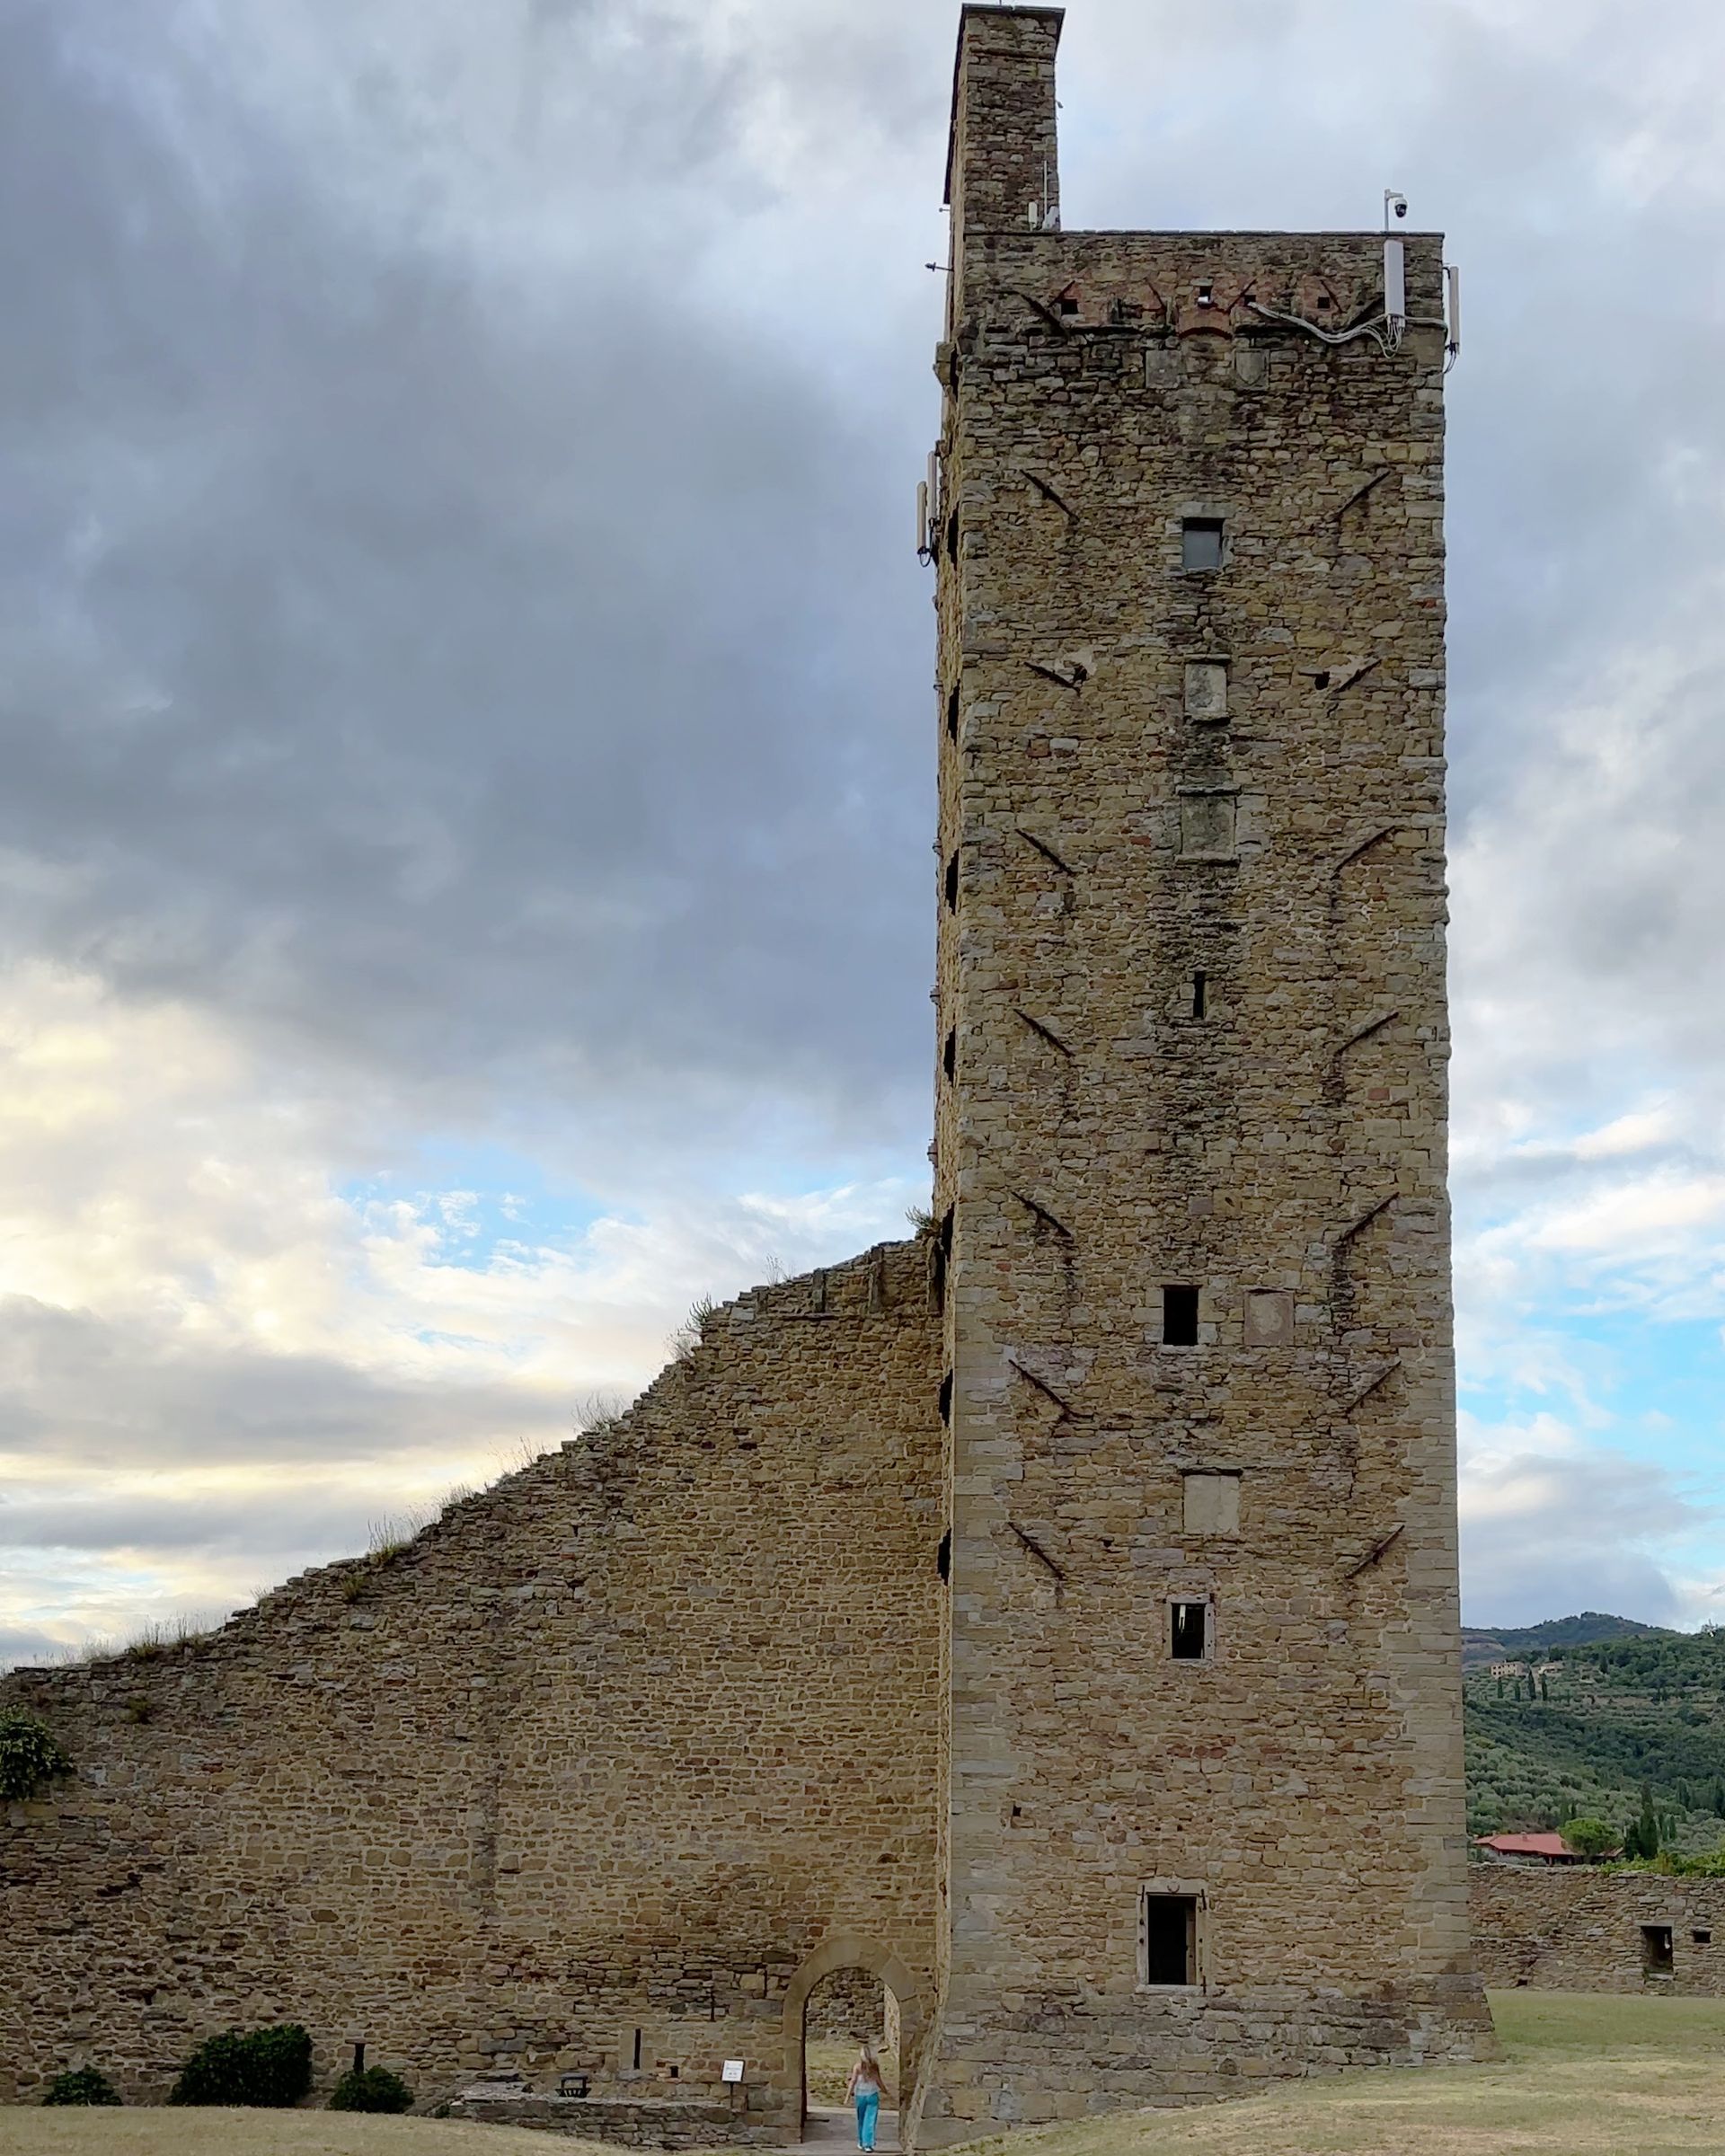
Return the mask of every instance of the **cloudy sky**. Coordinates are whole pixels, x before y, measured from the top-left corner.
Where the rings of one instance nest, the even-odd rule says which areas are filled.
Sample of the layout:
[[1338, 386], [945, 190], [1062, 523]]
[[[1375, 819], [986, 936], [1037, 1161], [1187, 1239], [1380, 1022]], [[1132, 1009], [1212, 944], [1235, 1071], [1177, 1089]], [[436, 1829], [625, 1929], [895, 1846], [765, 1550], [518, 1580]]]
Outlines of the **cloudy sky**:
[[[929, 583], [907, 545], [910, 494], [934, 425], [941, 181], [954, 5], [886, 0], [0, 0], [0, 1660], [213, 1612], [564, 1435], [589, 1399], [638, 1389], [692, 1298], [838, 1257], [898, 1230], [927, 1184], [933, 706]], [[1067, 225], [1372, 225], [1393, 183], [1464, 269], [1467, 344], [1451, 394], [1455, 1086], [1467, 1613], [1509, 1622], [1590, 1605], [1682, 1622], [1724, 1615], [1725, 853], [1725, 394], [1721, 384], [1725, 16], [1703, 1], [1074, 0], [1062, 74]]]

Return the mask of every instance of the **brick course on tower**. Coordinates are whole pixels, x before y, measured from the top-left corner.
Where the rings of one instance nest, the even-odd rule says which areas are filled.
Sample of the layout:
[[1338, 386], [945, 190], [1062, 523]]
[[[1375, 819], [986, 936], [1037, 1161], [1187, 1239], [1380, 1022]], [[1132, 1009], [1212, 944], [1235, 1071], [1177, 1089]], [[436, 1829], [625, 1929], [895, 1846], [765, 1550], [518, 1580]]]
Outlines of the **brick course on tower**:
[[518, 2072], [548, 2116], [565, 2073], [587, 2079], [565, 2122], [637, 2143], [794, 2140], [801, 2126], [803, 2004], [837, 1970], [901, 2038], [908, 2136], [929, 2148], [1004, 2125], [1226, 2095], [1275, 2074], [1484, 2056], [1493, 2039], [1468, 1952], [1462, 1780], [1445, 1107], [1441, 264], [1435, 237], [1407, 239], [1408, 329], [1386, 326], [1381, 235], [1063, 234], [1055, 125], [1056, 9], [970, 7], [961, 18], [949, 181], [953, 222], [939, 465], [925, 535], [937, 562], [941, 851], [935, 1224], [920, 1237], [724, 1305], [630, 1413], [447, 1514], [404, 1549], [305, 1575], [202, 1641], [5, 1679], [0, 1699], [49, 1723], [75, 1769], [0, 1820], [0, 2102], [93, 2060], [136, 2100], [159, 2100], [190, 2045], [229, 2025], [304, 2020], [326, 2088], [357, 2040], [435, 2103], [487, 2068]]

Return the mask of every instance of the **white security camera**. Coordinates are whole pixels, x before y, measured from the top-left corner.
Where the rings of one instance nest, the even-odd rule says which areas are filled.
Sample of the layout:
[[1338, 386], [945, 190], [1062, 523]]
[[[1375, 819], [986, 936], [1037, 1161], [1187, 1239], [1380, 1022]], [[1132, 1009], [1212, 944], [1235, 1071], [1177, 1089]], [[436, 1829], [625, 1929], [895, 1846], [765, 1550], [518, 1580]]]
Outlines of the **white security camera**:
[[1399, 218], [1405, 218], [1408, 213], [1408, 205], [1405, 199], [1398, 198], [1393, 206], [1395, 216]]
[[1408, 212], [1406, 197], [1393, 190], [1384, 190], [1384, 205], [1386, 225], [1391, 209], [1398, 219], [1405, 218]]

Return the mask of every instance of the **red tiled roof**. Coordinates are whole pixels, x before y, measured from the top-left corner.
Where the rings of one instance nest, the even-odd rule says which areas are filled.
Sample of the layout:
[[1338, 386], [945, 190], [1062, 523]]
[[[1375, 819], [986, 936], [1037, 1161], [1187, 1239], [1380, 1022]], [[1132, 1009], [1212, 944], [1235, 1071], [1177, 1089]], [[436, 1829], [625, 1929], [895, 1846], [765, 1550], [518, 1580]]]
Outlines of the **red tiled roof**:
[[1567, 1844], [1558, 1833], [1508, 1833], [1477, 1837], [1478, 1843], [1506, 1855], [1530, 1855], [1560, 1860], [1564, 1859], [1574, 1860], [1580, 1854]]

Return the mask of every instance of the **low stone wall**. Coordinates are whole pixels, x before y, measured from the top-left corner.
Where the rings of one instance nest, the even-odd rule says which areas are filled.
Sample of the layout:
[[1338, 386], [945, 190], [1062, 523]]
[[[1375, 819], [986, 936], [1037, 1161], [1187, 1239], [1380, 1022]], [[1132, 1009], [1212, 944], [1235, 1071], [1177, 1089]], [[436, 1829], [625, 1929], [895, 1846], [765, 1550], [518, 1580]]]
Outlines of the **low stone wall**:
[[668, 2150], [742, 2145], [779, 2137], [746, 2125], [740, 2113], [724, 2103], [642, 2099], [583, 2099], [517, 2090], [467, 2092], [451, 2105], [449, 2116], [487, 2125], [510, 2125], [633, 2146]]
[[[1476, 1961], [1488, 1987], [1610, 1993], [1658, 1992], [1694, 1996], [1725, 1996], [1725, 1880], [1675, 1878], [1641, 1872], [1580, 1867], [1548, 1869], [1479, 1864], [1470, 1873], [1470, 1906]], [[1662, 1966], [1661, 1934], [1669, 1934], [1669, 1966]]]

